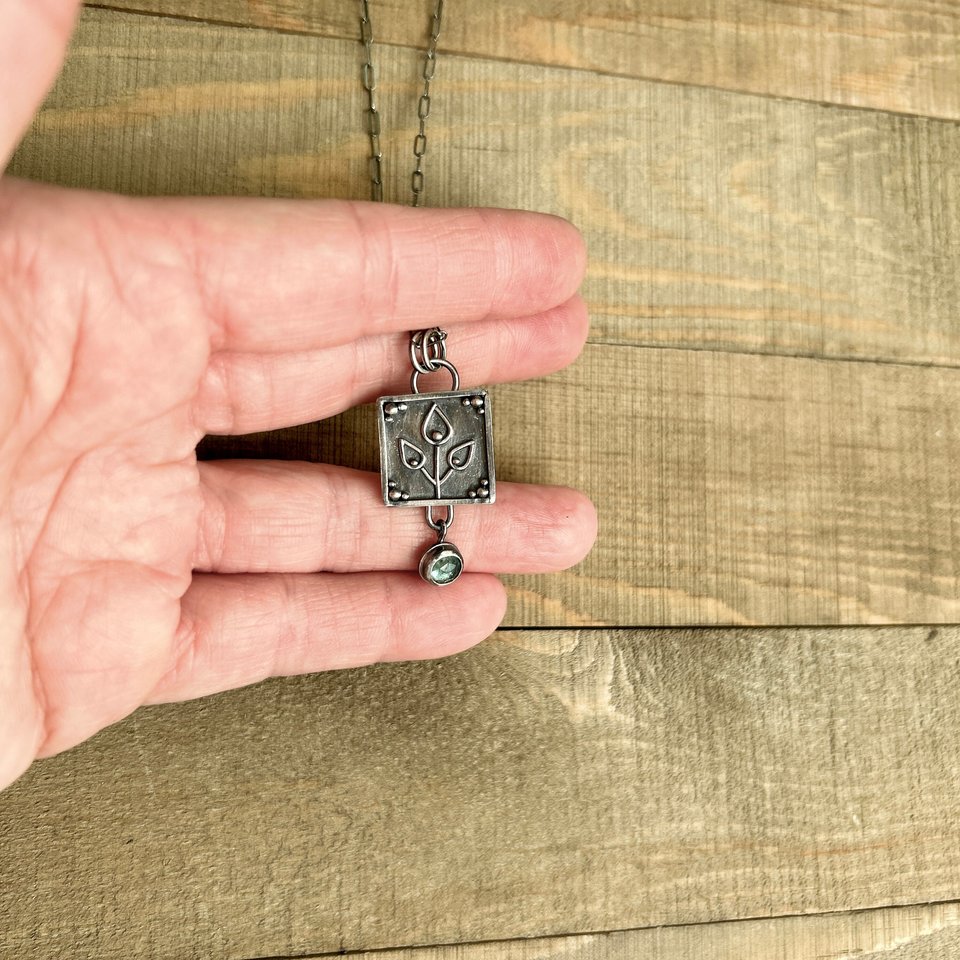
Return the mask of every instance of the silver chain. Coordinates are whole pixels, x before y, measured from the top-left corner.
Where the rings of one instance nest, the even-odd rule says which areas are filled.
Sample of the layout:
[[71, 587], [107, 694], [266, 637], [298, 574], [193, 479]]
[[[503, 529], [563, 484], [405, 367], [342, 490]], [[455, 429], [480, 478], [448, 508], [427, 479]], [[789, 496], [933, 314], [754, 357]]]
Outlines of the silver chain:
[[[367, 133], [370, 139], [370, 158], [371, 200], [383, 201], [383, 156], [380, 143], [381, 117], [376, 98], [376, 76], [373, 60], [373, 31], [369, 0], [360, 0], [361, 39], [365, 52], [365, 61], [362, 68], [362, 82], [368, 98], [368, 104], [365, 112]], [[431, 102], [430, 87], [435, 74], [437, 46], [442, 21], [444, 0], [436, 0], [435, 8], [430, 22], [430, 37], [421, 70], [423, 89], [418, 102], [417, 112], [419, 121], [419, 129], [414, 139], [413, 149], [415, 165], [411, 178], [412, 206], [420, 206], [424, 187], [423, 162], [427, 147], [426, 122], [430, 114]]]

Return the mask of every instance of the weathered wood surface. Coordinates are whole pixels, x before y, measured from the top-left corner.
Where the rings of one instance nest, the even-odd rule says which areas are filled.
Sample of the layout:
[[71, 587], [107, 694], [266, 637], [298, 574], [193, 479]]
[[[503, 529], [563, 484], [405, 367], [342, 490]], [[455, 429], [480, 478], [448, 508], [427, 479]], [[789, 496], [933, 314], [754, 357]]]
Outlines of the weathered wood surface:
[[[960, 128], [957, 124], [687, 88], [565, 70], [448, 56], [439, 67], [427, 162], [427, 200], [434, 205], [482, 204], [541, 209], [567, 216], [584, 229], [592, 255], [586, 289], [596, 342], [960, 365]], [[367, 197], [358, 43], [90, 10], [83, 19], [66, 72], [14, 163], [13, 172], [65, 183], [143, 193], [213, 193]], [[417, 55], [412, 49], [384, 46], [378, 50], [390, 197], [406, 201], [415, 111]], [[464, 12], [492, 4], [458, 4], [452, 23]], [[243, 6], [266, 16], [274, 3]]]
[[74, 751], [38, 765], [0, 799], [0, 926], [8, 956], [242, 958], [583, 932], [945, 900], [960, 890], [960, 708], [960, 628], [508, 632], [462, 656], [435, 663], [398, 665], [270, 683], [191, 704], [147, 709]]
[[[531, 0], [477, 0], [450, 5], [442, 34], [444, 51], [504, 60], [571, 67], [656, 80], [943, 117], [960, 118], [960, 11], [955, 4], [915, 0], [888, 0], [882, 4], [856, 0], [771, 3], [767, 0], [655, 0], [641, 3], [618, 0], [556, 0], [548, 4]], [[358, 34], [356, 4], [334, 0], [191, 0], [110, 0], [100, 5], [350, 39]], [[392, 44], [422, 45], [431, 4], [381, 0], [375, 4], [377, 36]]]
[[960, 904], [948, 903], [845, 913], [633, 930], [549, 938], [363, 952], [357, 960], [551, 960], [746, 960], [953, 960], [960, 955]]
[[[822, 960], [823, 956], [951, 960], [960, 954], [956, 904], [865, 913], [710, 924], [713, 920], [850, 910], [960, 897], [960, 628], [921, 628], [509, 631], [456, 659], [280, 681], [186, 706], [148, 709], [71, 753], [39, 765], [0, 799], [0, 956], [249, 958], [547, 935], [549, 940], [400, 952], [411, 960], [559, 957], [721, 960]], [[574, 369], [534, 385], [498, 388], [498, 455], [504, 477], [583, 485], [601, 506], [601, 539], [591, 559], [569, 575], [510, 580], [512, 625], [953, 622], [958, 619], [960, 339], [960, 128], [954, 123], [661, 84], [591, 70], [950, 117], [960, 116], [957, 8], [920, 2], [771, 4], [760, 2], [508, 5], [478, 0], [449, 19], [441, 63], [428, 161], [429, 203], [528, 206], [572, 217], [588, 234], [593, 342]], [[353, 7], [322, 0], [135, 0], [137, 9], [271, 27], [261, 30], [94, 10], [86, 12], [65, 74], [14, 162], [14, 173], [128, 192], [364, 197], [365, 169]], [[412, 134], [420, 8], [385, 0], [380, 17], [381, 86], [393, 196], [403, 200]], [[370, 425], [353, 415], [268, 436], [208, 441], [207, 452], [313, 457], [373, 466]]]
[[[587, 490], [599, 507], [601, 533], [591, 556], [565, 574], [510, 577], [509, 625], [804, 624], [960, 621], [960, 490], [954, 465], [960, 461], [960, 370], [881, 364], [856, 364], [781, 357], [591, 345], [573, 368], [540, 382], [496, 387], [498, 475], [504, 479], [567, 484]], [[211, 441], [205, 453], [332, 460], [367, 469], [377, 469], [375, 419], [367, 408], [326, 423], [276, 434]]]

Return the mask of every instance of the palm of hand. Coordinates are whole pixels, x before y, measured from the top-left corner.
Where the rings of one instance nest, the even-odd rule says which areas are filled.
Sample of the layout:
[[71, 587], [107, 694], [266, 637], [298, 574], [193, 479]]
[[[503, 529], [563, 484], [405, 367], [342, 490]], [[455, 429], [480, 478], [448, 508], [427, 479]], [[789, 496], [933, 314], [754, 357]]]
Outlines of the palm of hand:
[[[428, 316], [455, 327], [458, 357], [474, 382], [542, 374], [574, 359], [586, 334], [585, 310], [574, 293], [582, 268], [582, 247], [570, 226], [552, 218], [492, 211], [420, 211], [364, 204], [220, 200], [141, 200], [62, 190], [6, 179], [0, 185], [0, 486], [6, 504], [0, 528], [0, 788], [38, 757], [69, 747], [144, 703], [195, 696], [274, 675], [450, 653], [475, 643], [497, 626], [506, 601], [494, 571], [556, 569], [577, 561], [591, 544], [596, 524], [590, 503], [573, 491], [502, 484], [497, 505], [458, 518], [458, 535], [474, 573], [439, 591], [408, 573], [422, 538], [421, 517], [379, 507], [375, 477], [318, 464], [196, 463], [195, 446], [204, 432], [248, 432], [317, 419], [404, 385], [404, 332]], [[61, 50], [72, 0], [43, 0], [61, 13], [48, 36], [44, 83]], [[440, 623], [456, 607], [462, 628], [457, 636], [408, 620], [405, 610], [429, 609]], [[432, 290], [418, 288], [424, 262], [436, 265]]]
[[3, 566], [0, 605], [4, 615], [3, 680], [13, 685], [3, 698], [14, 726], [6, 743], [18, 743], [28, 763], [33, 751], [60, 749], [123, 716], [144, 700], [175, 657], [181, 598], [190, 582], [201, 502], [195, 446], [199, 437], [192, 406], [209, 354], [203, 326], [167, 305], [184, 279], [170, 265], [140, 263], [133, 274], [123, 243], [123, 225], [94, 207], [90, 198], [77, 197], [67, 224], [56, 192], [6, 184], [1, 249], [5, 281], [0, 307], [6, 320], [0, 345], [5, 373], [2, 406], [9, 502], [2, 548], [12, 564]]

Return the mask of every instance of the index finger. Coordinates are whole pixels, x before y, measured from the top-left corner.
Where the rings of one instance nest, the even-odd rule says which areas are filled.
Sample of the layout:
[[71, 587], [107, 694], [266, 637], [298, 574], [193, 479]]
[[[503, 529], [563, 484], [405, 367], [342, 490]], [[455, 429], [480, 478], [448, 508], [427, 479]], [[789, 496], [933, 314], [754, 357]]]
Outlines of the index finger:
[[424, 209], [369, 202], [282, 200], [251, 198], [139, 199], [148, 212], [183, 224], [202, 308], [210, 319], [213, 349], [267, 352], [298, 350], [334, 345], [377, 333], [537, 314], [567, 301], [581, 284], [586, 255], [580, 234], [568, 221], [546, 214], [494, 209]]

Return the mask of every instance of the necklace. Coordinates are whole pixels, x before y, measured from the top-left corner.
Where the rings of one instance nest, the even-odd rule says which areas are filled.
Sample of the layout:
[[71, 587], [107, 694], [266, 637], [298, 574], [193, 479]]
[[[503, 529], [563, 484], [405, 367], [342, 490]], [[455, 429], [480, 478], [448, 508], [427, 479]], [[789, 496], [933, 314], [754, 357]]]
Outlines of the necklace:
[[[426, 523], [437, 535], [436, 542], [425, 551], [419, 563], [419, 574], [426, 582], [441, 586], [454, 582], [464, 570], [464, 556], [446, 536], [454, 520], [455, 505], [494, 503], [495, 483], [490, 399], [485, 389], [461, 390], [459, 372], [447, 356], [447, 333], [438, 326], [411, 333], [409, 351], [412, 369], [409, 395], [379, 397], [377, 403], [382, 495], [386, 507], [418, 506], [425, 509]], [[369, 0], [360, 0], [361, 39], [366, 53], [361, 78], [368, 97], [366, 115], [370, 146], [371, 197], [378, 202], [383, 200], [383, 157], [380, 145], [381, 119], [376, 97], [376, 80], [372, 54], [373, 34]], [[415, 165], [411, 178], [412, 206], [421, 206], [424, 185], [423, 163], [427, 145], [426, 126], [431, 104], [430, 89], [436, 66], [436, 53], [445, 0], [437, 0], [430, 24], [430, 36], [420, 76], [424, 86], [416, 108], [420, 126], [413, 143]], [[418, 386], [422, 375], [444, 371], [452, 378], [450, 390], [421, 393]]]

